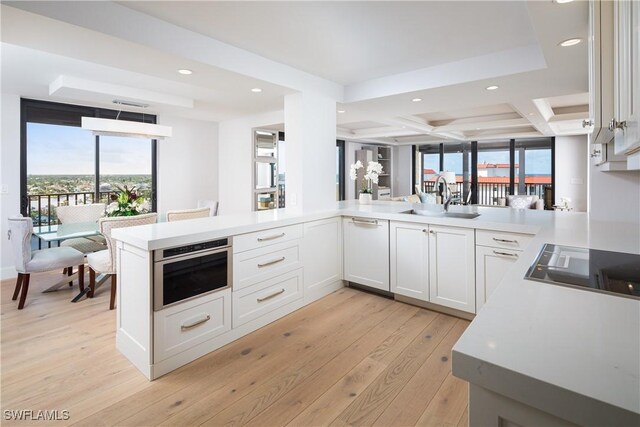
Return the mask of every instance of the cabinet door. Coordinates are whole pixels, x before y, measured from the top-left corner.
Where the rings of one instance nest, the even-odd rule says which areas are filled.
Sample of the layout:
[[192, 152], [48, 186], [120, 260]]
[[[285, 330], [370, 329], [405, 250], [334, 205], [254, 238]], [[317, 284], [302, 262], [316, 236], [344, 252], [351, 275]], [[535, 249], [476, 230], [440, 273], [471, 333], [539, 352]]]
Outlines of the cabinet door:
[[430, 302], [467, 312], [475, 313], [475, 247], [474, 230], [463, 228], [439, 226], [429, 226], [429, 238]]
[[590, 0], [589, 5], [589, 43], [588, 48], [589, 60], [589, 113], [592, 129], [589, 135], [589, 142], [593, 144], [605, 144], [611, 141], [613, 134], [608, 128], [608, 124], [614, 113], [614, 101], [613, 90], [614, 86], [613, 47], [613, 2], [596, 0]]
[[390, 280], [391, 292], [425, 301], [429, 300], [429, 237], [427, 225], [413, 224], [398, 222], [390, 222]]
[[389, 221], [364, 218], [345, 218], [343, 222], [344, 244], [344, 279], [356, 283], [387, 291], [390, 291], [389, 280]]
[[501, 281], [508, 270], [518, 259], [520, 252], [506, 249], [476, 246], [476, 312], [478, 312]]
[[322, 288], [329, 286], [342, 279], [342, 218], [332, 218], [325, 220], [315, 221], [304, 224], [303, 256], [304, 272], [304, 288], [305, 298], [310, 297], [317, 292], [322, 292]]
[[640, 110], [640, 53], [639, 29], [640, 23], [640, 4], [636, 1], [615, 1], [614, 6], [614, 74], [615, 118], [620, 123], [625, 123], [615, 130], [615, 154], [628, 153], [640, 148], [640, 133], [638, 129]]

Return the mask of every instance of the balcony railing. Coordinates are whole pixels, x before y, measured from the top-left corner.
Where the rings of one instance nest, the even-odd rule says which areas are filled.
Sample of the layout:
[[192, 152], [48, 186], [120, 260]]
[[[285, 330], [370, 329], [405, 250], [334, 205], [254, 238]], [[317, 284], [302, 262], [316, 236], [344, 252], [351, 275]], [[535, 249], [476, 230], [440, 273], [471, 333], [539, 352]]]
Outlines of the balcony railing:
[[[509, 184], [491, 183], [478, 183], [477, 205], [494, 206], [499, 206], [499, 199], [504, 198], [506, 199], [509, 194]], [[548, 184], [525, 184], [525, 195], [535, 195], [544, 200], [544, 188], [550, 185]], [[464, 200], [464, 183], [456, 183], [456, 190], [458, 197]], [[434, 182], [423, 182], [424, 191], [430, 192], [434, 191]]]
[[99, 199], [95, 202], [95, 194], [91, 192], [63, 193], [35, 194], [28, 194], [29, 215], [33, 220], [34, 226], [45, 225], [49, 225], [58, 224], [58, 220], [55, 209], [57, 206], [66, 205], [88, 204], [101, 202], [106, 204], [109, 203], [111, 194], [118, 194], [110, 190], [109, 192], [99, 192]]

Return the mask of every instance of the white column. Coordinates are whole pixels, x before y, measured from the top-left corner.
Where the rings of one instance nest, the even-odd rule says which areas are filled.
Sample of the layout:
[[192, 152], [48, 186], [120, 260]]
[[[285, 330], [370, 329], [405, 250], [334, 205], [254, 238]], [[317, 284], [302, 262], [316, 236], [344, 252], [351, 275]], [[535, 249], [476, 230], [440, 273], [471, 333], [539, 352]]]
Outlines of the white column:
[[284, 114], [285, 118], [286, 158], [286, 204], [287, 208], [301, 207], [307, 210], [327, 209], [333, 207], [336, 201], [335, 192], [336, 166], [336, 104], [334, 100], [322, 95], [307, 93], [298, 93], [285, 96], [285, 103]]

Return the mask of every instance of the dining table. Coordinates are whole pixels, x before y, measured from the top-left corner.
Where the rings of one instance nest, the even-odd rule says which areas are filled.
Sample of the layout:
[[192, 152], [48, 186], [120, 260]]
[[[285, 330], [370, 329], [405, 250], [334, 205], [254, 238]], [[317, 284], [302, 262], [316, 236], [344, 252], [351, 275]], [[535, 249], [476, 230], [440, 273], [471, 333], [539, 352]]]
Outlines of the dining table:
[[[63, 224], [52, 224], [36, 226], [33, 227], [33, 234], [43, 242], [47, 243], [48, 247], [51, 247], [51, 244], [57, 242], [59, 247], [60, 242], [68, 239], [83, 238], [88, 238], [101, 235], [99, 225], [97, 221], [83, 222]], [[71, 282], [76, 278], [78, 273], [76, 272], [70, 276], [66, 276], [58, 282], [44, 290], [43, 293], [55, 291], [67, 283]], [[88, 286], [71, 300], [77, 302], [88, 293]], [[99, 286], [107, 277], [105, 274], [98, 278], [96, 285]], [[105, 250], [108, 248], [105, 244]]]

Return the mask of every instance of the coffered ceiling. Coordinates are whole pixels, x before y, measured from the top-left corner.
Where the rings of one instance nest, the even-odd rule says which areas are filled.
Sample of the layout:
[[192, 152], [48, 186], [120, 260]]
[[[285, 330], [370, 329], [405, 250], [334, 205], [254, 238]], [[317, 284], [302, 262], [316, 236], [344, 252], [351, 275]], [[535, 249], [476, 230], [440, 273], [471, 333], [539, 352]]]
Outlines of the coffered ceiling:
[[[415, 143], [420, 141], [489, 139], [497, 137], [573, 134], [583, 132], [581, 121], [587, 117], [587, 2], [577, 1], [562, 4], [552, 1], [476, 1], [287, 2], [161, 1], [90, 2], [46, 1], [2, 1], [2, 88], [27, 96], [73, 102], [109, 102], [109, 95], [90, 90], [91, 86], [129, 92], [133, 101], [147, 101], [154, 112], [217, 121], [284, 108], [284, 96], [297, 91], [317, 91], [337, 100], [338, 137], [394, 144]], [[67, 81], [84, 82], [83, 89], [49, 90], [63, 76]], [[560, 47], [559, 42], [577, 36], [583, 43], [567, 48]], [[187, 77], [176, 72], [183, 67], [195, 71]], [[169, 106], [166, 100], [182, 100]], [[250, 91], [255, 88], [263, 89], [259, 94]]]

